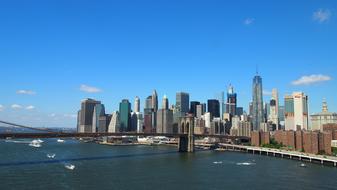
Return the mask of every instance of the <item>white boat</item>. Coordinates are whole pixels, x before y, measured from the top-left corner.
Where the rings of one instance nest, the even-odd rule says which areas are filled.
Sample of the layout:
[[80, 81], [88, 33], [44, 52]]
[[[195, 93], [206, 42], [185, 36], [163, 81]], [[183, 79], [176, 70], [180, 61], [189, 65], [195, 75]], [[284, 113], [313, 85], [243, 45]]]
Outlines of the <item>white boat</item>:
[[245, 162], [241, 162], [243, 163], [237, 163], [237, 165], [244, 166], [256, 165], [254, 164], [256, 163]]
[[75, 169], [75, 165], [70, 164], [66, 164], [65, 167], [66, 169], [73, 170]]
[[306, 164], [302, 163], [301, 163], [300, 167], [306, 167]]
[[214, 162], [212, 163], [214, 164], [222, 164], [222, 161], [216, 161]]
[[56, 154], [47, 154], [47, 157], [52, 159], [55, 158]]
[[64, 141], [66, 140], [58, 139], [57, 142], [62, 143], [66, 142]]
[[36, 140], [32, 140], [34, 141], [30, 142], [29, 146], [30, 146], [38, 148], [42, 146], [40, 142]]

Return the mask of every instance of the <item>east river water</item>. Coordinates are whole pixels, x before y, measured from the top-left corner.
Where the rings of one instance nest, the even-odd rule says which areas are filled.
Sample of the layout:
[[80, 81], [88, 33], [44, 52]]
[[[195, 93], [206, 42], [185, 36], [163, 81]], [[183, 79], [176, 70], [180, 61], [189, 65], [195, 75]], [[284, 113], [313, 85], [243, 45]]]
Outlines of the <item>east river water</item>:
[[[308, 190], [313, 189], [337, 189], [337, 169], [332, 167], [306, 163], [307, 167], [300, 167], [301, 162], [278, 158], [241, 153], [208, 151], [198, 151], [194, 153], [178, 153], [176, 147], [162, 146], [110, 146], [91, 143], [85, 143], [67, 138], [64, 143], [60, 143], [55, 139], [44, 140], [40, 148], [29, 146], [29, 140], [18, 140], [10, 141], [0, 140], [0, 190], [13, 189], [101, 189], [132, 190], [155, 189], [161, 190], [188, 189], [194, 190], [221, 189], [300, 189]], [[48, 158], [47, 155], [55, 154], [55, 158]], [[64, 166], [75, 166], [73, 170]]]

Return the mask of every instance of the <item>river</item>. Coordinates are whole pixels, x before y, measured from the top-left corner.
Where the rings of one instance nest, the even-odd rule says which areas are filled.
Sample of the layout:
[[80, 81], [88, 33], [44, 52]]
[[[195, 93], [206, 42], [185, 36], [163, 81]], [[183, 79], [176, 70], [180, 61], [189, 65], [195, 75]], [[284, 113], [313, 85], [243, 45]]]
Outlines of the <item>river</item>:
[[[311, 189], [337, 189], [337, 169], [332, 167], [306, 163], [307, 167], [300, 167], [300, 162], [291, 160], [250, 154], [232, 152], [198, 151], [194, 153], [178, 153], [176, 147], [162, 146], [112, 146], [81, 142], [69, 139], [62, 143], [57, 142], [56, 139], [45, 139], [40, 148], [32, 147], [27, 144], [32, 140], [0, 141], [0, 190], [13, 189], [102, 189], [131, 190], [154, 189], [162, 190], [185, 189], [197, 190], [218, 189]], [[74, 170], [66, 169], [67, 163], [75, 166]], [[55, 158], [48, 158], [47, 154], [55, 154]]]

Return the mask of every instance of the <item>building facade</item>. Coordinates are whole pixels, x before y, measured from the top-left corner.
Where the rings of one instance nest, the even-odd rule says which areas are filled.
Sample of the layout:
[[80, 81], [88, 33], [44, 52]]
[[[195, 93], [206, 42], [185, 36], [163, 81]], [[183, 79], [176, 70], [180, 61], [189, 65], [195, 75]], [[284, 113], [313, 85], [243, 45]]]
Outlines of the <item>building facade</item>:
[[264, 117], [263, 98], [263, 94], [262, 79], [260, 76], [256, 75], [253, 80], [253, 85], [252, 92], [253, 96], [252, 99], [253, 99], [251, 111], [252, 111], [252, 115], [253, 130], [257, 130], [257, 132], [260, 128], [260, 124], [264, 122]]
[[296, 131], [301, 129], [308, 130], [308, 97], [302, 92], [295, 92], [291, 95], [286, 95], [285, 98], [285, 130], [292, 130]]
[[337, 124], [337, 113], [332, 113], [328, 111], [328, 106], [326, 101], [324, 99], [323, 101], [322, 108], [322, 112], [320, 113], [315, 114], [311, 115], [311, 118], [312, 130], [317, 131], [315, 130], [320, 130], [322, 133], [323, 131], [323, 125], [328, 124]]

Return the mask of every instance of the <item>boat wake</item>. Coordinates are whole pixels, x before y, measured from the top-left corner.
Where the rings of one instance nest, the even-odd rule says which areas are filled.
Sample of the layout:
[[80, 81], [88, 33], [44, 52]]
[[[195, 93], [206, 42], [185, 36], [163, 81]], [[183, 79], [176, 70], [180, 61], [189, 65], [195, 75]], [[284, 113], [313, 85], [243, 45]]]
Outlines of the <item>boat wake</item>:
[[247, 162], [243, 162], [239, 163], [235, 163], [237, 164], [235, 165], [244, 166], [256, 165], [256, 163], [248, 162]]
[[43, 141], [39, 139], [38, 140], [34, 140], [29, 143], [29, 146], [37, 148], [40, 148], [42, 145], [41, 144]]
[[75, 165], [69, 164], [65, 164], [65, 168], [69, 170], [74, 170], [75, 169]]
[[55, 158], [56, 154], [47, 154], [47, 157], [52, 159]]

